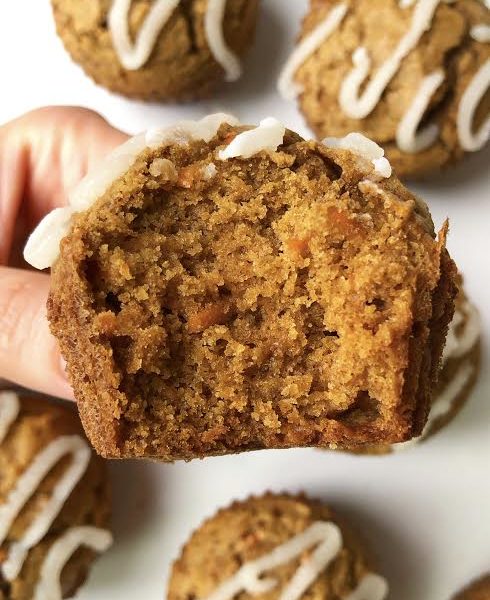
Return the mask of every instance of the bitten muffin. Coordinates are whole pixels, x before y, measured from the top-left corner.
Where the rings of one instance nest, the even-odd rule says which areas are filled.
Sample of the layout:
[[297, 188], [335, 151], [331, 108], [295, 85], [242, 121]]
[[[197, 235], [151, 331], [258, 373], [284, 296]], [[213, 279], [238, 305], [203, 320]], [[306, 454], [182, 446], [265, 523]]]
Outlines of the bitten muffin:
[[241, 76], [240, 58], [251, 43], [254, 35], [257, 17], [258, 0], [51, 0], [58, 33], [70, 55], [95, 82], [117, 93], [146, 100], [177, 101], [209, 96], [222, 80], [233, 81]]
[[265, 496], [235, 503], [204, 523], [192, 536], [183, 549], [182, 553], [173, 566], [169, 583], [168, 600], [185, 600], [192, 597], [198, 600], [231, 600], [238, 597], [243, 599], [274, 600], [279, 598], [321, 600], [351, 599], [384, 600], [388, 592], [388, 583], [374, 572], [375, 566], [359, 538], [344, 521], [323, 504], [300, 496], [266, 494]]
[[168, 130], [148, 132], [130, 141], [100, 171], [83, 182], [67, 208], [52, 212], [31, 236], [24, 255], [38, 268], [53, 264], [48, 313], [53, 333], [58, 338], [89, 439], [101, 455], [115, 457], [150, 457], [168, 461], [257, 449], [405, 441], [421, 433], [427, 417], [432, 391], [453, 306], [455, 268], [444, 247], [445, 228], [437, 240], [427, 207], [390, 175], [391, 169], [378, 146], [358, 135], [324, 144], [304, 140], [273, 119], [265, 119], [256, 129], [240, 126], [231, 118], [216, 114], [197, 122], [183, 122]]
[[393, 445], [379, 445], [353, 449], [356, 453], [369, 454], [382, 454], [402, 450], [424, 441], [440, 431], [454, 419], [469, 399], [480, 374], [481, 362], [481, 324], [478, 309], [468, 300], [463, 287], [462, 277], [458, 277], [459, 289], [454, 317], [450, 325], [442, 360], [442, 364], [437, 385], [433, 397], [431, 409], [428, 420], [421, 435], [407, 442]]
[[288, 99], [297, 96], [300, 108], [310, 126], [320, 139], [328, 135], [342, 136], [351, 131], [360, 131], [382, 146], [399, 177], [424, 175], [459, 160], [467, 153], [482, 149], [490, 137], [490, 13], [487, 2], [480, 0], [456, 0], [450, 3], [439, 0], [357, 0], [349, 3], [330, 0], [310, 0], [310, 9], [304, 20], [298, 45], [286, 65], [279, 81], [279, 89]]
[[104, 464], [92, 451], [84, 437], [78, 417], [74, 411], [41, 398], [19, 397], [14, 392], [0, 392], [0, 600], [55, 600], [72, 597], [85, 580], [96, 553], [104, 551], [111, 545], [111, 535], [108, 530], [110, 513], [109, 485]]
[[456, 596], [455, 596], [453, 600], [490, 600], [490, 574], [483, 577], [466, 588]]

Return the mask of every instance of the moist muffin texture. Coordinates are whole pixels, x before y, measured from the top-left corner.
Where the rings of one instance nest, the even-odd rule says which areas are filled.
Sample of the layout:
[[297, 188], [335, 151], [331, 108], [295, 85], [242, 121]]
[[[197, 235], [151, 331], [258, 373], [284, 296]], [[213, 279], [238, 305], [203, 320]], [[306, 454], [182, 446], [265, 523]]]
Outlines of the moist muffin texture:
[[490, 600], [490, 574], [483, 576], [483, 577], [466, 588], [456, 596], [455, 596], [453, 600]]
[[[490, 25], [490, 12], [481, 0], [458, 0], [450, 4], [441, 2], [436, 11], [431, 27], [425, 32], [417, 46], [403, 60], [397, 73], [388, 85], [376, 107], [369, 115], [361, 119], [350, 118], [340, 107], [339, 98], [342, 83], [353, 66], [352, 55], [358, 47], [368, 48], [372, 63], [370, 79], [394, 51], [403, 35], [408, 31], [414, 8], [404, 10], [397, 0], [357, 0], [348, 4], [348, 12], [340, 25], [317, 51], [312, 54], [296, 72], [295, 81], [303, 88], [299, 98], [300, 108], [309, 125], [319, 138], [327, 136], [343, 136], [352, 131], [359, 131], [382, 146], [399, 177], [409, 177], [425, 175], [461, 159], [465, 152], [460, 143], [457, 132], [457, 114], [463, 95], [476, 73], [490, 58], [490, 44], [479, 42], [471, 37], [472, 27], [479, 25]], [[444, 71], [445, 79], [432, 98], [421, 125], [436, 124], [439, 128], [438, 139], [429, 148], [414, 154], [401, 151], [396, 142], [396, 133], [401, 120], [411, 105], [424, 78], [440, 69]], [[304, 20], [300, 40], [308, 35], [338, 3], [331, 0], [310, 0], [310, 9]], [[490, 91], [486, 92], [476, 112], [474, 126], [476, 131], [490, 115]]]
[[[108, 17], [113, 0], [51, 0], [57, 31], [70, 55], [96, 83], [122, 95], [146, 100], [183, 101], [209, 96], [224, 77], [224, 70], [213, 56], [206, 39], [204, 21], [208, 0], [181, 0], [159, 35], [148, 62], [136, 70], [125, 69], [116, 53], [109, 28]], [[224, 20], [224, 38], [229, 49], [238, 56], [242, 56], [253, 40], [257, 18], [258, 0], [227, 0]], [[129, 16], [129, 32], [134, 41], [152, 6], [152, 0], [132, 0]]]
[[[0, 576], [0, 600], [32, 600], [40, 576], [40, 570], [51, 547], [64, 532], [72, 527], [88, 525], [107, 529], [110, 519], [110, 496], [108, 478], [104, 462], [94, 454], [87, 470], [75, 488], [42, 541], [29, 552], [21, 572], [14, 581], [8, 582]], [[0, 446], [0, 506], [5, 503], [9, 493], [15, 486], [22, 473], [26, 471], [40, 451], [53, 441], [61, 436], [79, 435], [83, 437], [83, 431], [78, 417], [74, 411], [41, 398], [22, 397], [20, 415], [11, 427], [7, 436]], [[6, 559], [9, 546], [21, 539], [29, 526], [51, 496], [54, 488], [70, 465], [71, 457], [65, 457], [49, 472], [19, 515], [8, 534], [5, 542], [0, 548], [0, 564]], [[86, 547], [78, 549], [62, 571], [61, 581], [64, 598], [72, 597], [85, 580], [96, 554]]]
[[88, 210], [75, 216], [70, 233], [62, 240], [60, 257], [54, 266], [48, 312], [52, 330], [60, 343], [86, 431], [97, 451], [109, 457], [150, 457], [168, 461], [256, 449], [404, 441], [420, 433], [426, 419], [447, 328], [453, 313], [455, 268], [444, 247], [445, 230], [437, 241], [427, 208], [393, 177], [377, 182], [372, 163], [347, 150], [331, 149], [287, 131], [277, 152], [260, 152], [248, 159], [218, 160], [217, 155], [243, 128], [224, 125], [212, 140], [145, 150], [119, 179]]
[[[436, 387], [433, 394], [433, 407], [437, 411], [439, 402], [449, 389], [456, 385], [446, 412], [439, 414], [432, 420], [428, 421], [420, 438], [412, 441], [407, 444], [401, 444], [398, 449], [404, 449], [415, 443], [423, 442], [436, 434], [447, 425], [451, 423], [469, 400], [480, 375], [481, 365], [481, 334], [479, 333], [474, 338], [474, 342], [466, 349], [467, 342], [463, 342], [465, 346], [464, 351], [446, 354], [445, 352]], [[464, 291], [462, 278], [458, 276], [458, 283], [459, 289], [455, 304], [456, 308], [455, 320], [449, 327], [456, 344], [460, 343], [461, 336], [467, 335], [467, 327], [475, 327], [474, 320], [478, 321], [477, 327], [479, 331], [479, 318], [474, 307], [468, 303], [468, 299]], [[379, 445], [353, 448], [354, 452], [360, 454], [387, 454], [398, 448], [389, 445], [377, 444]], [[462, 385], [456, 383], [462, 372], [466, 374]]]
[[[343, 547], [337, 556], [303, 595], [312, 600], [334, 600], [347, 597], [355, 589], [366, 574], [371, 573], [374, 567], [373, 562], [357, 534], [350, 530], [346, 523], [325, 505], [302, 496], [296, 496], [268, 494], [264, 496], [234, 503], [205, 522], [192, 536], [183, 549], [181, 555], [173, 565], [169, 585], [168, 600], [183, 600], [192, 597], [202, 600], [210, 596], [218, 586], [236, 573], [244, 563], [260, 558], [304, 531], [316, 521], [332, 522], [341, 529], [343, 540]], [[270, 592], [252, 596], [244, 591], [239, 596], [245, 600], [253, 597], [262, 600], [277, 600], [300, 565], [310, 555], [307, 550], [298, 558], [265, 573], [264, 577], [273, 579], [278, 583]]]

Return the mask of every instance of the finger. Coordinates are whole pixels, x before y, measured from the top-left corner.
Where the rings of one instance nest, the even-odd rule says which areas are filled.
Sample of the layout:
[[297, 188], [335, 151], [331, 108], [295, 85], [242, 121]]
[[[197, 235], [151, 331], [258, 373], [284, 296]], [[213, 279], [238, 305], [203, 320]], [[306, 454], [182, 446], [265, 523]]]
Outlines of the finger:
[[49, 277], [43, 274], [22, 270], [0, 267], [0, 372], [4, 378], [21, 386], [41, 391], [54, 396], [73, 399], [73, 393], [65, 375], [62, 360], [55, 338], [51, 335], [46, 316], [46, 302], [49, 290]]
[[19, 215], [20, 207], [25, 186], [25, 178], [27, 170], [27, 154], [21, 146], [13, 144], [7, 152], [6, 147], [6, 139], [2, 135], [0, 130], [0, 226], [1, 230], [0, 241], [0, 264], [7, 264], [15, 232], [15, 224]]
[[[43, 216], [54, 208], [65, 205], [71, 192], [91, 167], [96, 164], [115, 147], [127, 139], [127, 135], [112, 127], [98, 114], [88, 109], [69, 107], [49, 107], [33, 111], [0, 128], [0, 224], [2, 231], [0, 242], [0, 264], [6, 264], [14, 235], [26, 236]], [[24, 231], [18, 232], [20, 222]]]

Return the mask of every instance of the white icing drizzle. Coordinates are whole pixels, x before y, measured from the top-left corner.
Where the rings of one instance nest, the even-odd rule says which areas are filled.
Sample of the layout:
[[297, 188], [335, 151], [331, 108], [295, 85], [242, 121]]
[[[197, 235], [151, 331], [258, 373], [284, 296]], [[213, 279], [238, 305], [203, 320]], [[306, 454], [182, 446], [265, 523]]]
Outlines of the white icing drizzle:
[[38, 270], [51, 267], [58, 258], [60, 242], [69, 231], [73, 214], [87, 210], [108, 190], [112, 183], [124, 174], [134, 163], [141, 152], [148, 148], [164, 147], [173, 144], [187, 144], [193, 141], [202, 140], [208, 142], [215, 136], [222, 124], [239, 125], [239, 120], [222, 112], [204, 117], [199, 121], [183, 121], [165, 129], [154, 129], [131, 138], [108, 155], [97, 168], [89, 172], [82, 180], [70, 196], [68, 207], [56, 209], [44, 217], [27, 241], [24, 251], [24, 259]]
[[437, 399], [431, 410], [431, 412], [426, 429], [426, 433], [436, 420], [448, 414], [448, 413], [452, 407], [454, 400], [462, 391], [474, 372], [474, 365], [468, 362], [460, 368], [443, 391], [439, 394]]
[[[280, 600], [299, 600], [312, 584], [335, 558], [339, 554], [343, 543], [341, 531], [334, 523], [317, 521], [304, 531], [274, 549], [268, 554], [245, 564], [230, 578], [222, 583], [206, 600], [232, 600], [236, 596], [244, 592], [254, 596], [267, 593], [276, 587], [277, 581], [272, 578], [262, 577], [266, 572], [286, 564], [299, 557], [308, 549], [315, 547], [314, 551], [300, 566], [289, 583], [280, 595]], [[354, 596], [352, 600], [384, 600], [387, 588], [386, 581], [384, 589], [364, 583], [363, 594]]]
[[[20, 513], [48, 474], [63, 457], [72, 454], [72, 462], [54, 488], [50, 498], [45, 501], [40, 511], [26, 530], [20, 540], [11, 543], [5, 560], [0, 566], [0, 571], [5, 580], [14, 581], [21, 571], [29, 551], [45, 537], [69, 497], [87, 470], [91, 457], [91, 451], [87, 443], [79, 436], [60, 436], [39, 452], [30, 465], [19, 478], [15, 487], [10, 491], [4, 504], [0, 505], [0, 546], [4, 543], [10, 530]], [[106, 551], [112, 542], [112, 535], [107, 531], [94, 527], [83, 526], [70, 529], [57, 540], [50, 549], [42, 566], [39, 584], [36, 591], [35, 600], [62, 600], [60, 578], [63, 567], [79, 546], [85, 545], [99, 552]], [[11, 426], [20, 414], [20, 400], [14, 392], [0, 392], [0, 444], [4, 441]]]
[[347, 13], [348, 7], [348, 3], [341, 3], [333, 8], [319, 25], [297, 45], [297, 46], [284, 66], [278, 81], [278, 89], [281, 95], [286, 99], [291, 100], [295, 98], [302, 92], [302, 88], [294, 80], [294, 76], [297, 71], [318, 49], [332, 34], [337, 29]]
[[362, 579], [358, 587], [345, 598], [345, 600], [384, 600], [387, 596], [389, 591], [387, 581], [383, 578], [376, 574], [369, 573]]
[[411, 105], [400, 122], [397, 131], [397, 135], [396, 139], [399, 149], [407, 153], [417, 153], [422, 151], [433, 145], [439, 134], [439, 127], [434, 124], [429, 125], [417, 133], [418, 129], [434, 93], [441, 85], [446, 77], [442, 70], [439, 70], [424, 78], [416, 95]]
[[490, 138], [490, 114], [481, 126], [478, 132], [474, 133], [473, 128], [475, 113], [481, 100], [488, 89], [490, 84], [490, 58], [482, 66], [476, 74], [468, 86], [461, 100], [458, 111], [457, 123], [458, 133], [461, 145], [464, 150], [473, 152], [482, 148]]
[[370, 161], [374, 167], [376, 173], [383, 178], [389, 178], [392, 174], [392, 169], [390, 164], [384, 155], [385, 153], [383, 148], [365, 136], [359, 133], [351, 133], [343, 138], [336, 138], [332, 137], [326, 138], [321, 143], [330, 148], [337, 148], [349, 150], [355, 153], [361, 157]]
[[432, 405], [430, 413], [422, 434], [406, 442], [398, 443], [392, 446], [393, 450], [397, 452], [413, 446], [417, 444], [426, 437], [435, 422], [449, 413], [456, 399], [468, 383], [474, 372], [475, 366], [470, 362], [465, 362], [458, 370], [446, 387], [440, 392]]
[[378, 103], [387, 86], [399, 69], [402, 61], [417, 45], [425, 31], [430, 28], [434, 14], [440, 0], [419, 0], [413, 13], [411, 25], [407, 33], [403, 36], [394, 52], [383, 64], [372, 78], [361, 95], [359, 95], [360, 86], [365, 82], [371, 68], [371, 60], [366, 48], [358, 48], [353, 55], [354, 67], [342, 83], [339, 99], [341, 107], [350, 118], [360, 119], [364, 118], [372, 112]]
[[483, 43], [490, 43], [490, 25], [480, 24], [482, 25], [475, 25], [471, 30], [470, 34], [472, 38], [476, 41]]
[[274, 118], [271, 117], [261, 120], [258, 127], [244, 132], [236, 136], [227, 147], [219, 152], [218, 156], [220, 160], [226, 160], [237, 157], [244, 158], [248, 158], [262, 151], [272, 152], [277, 150], [278, 146], [282, 144], [285, 133], [285, 126]]
[[44, 217], [30, 236], [27, 241], [24, 251], [24, 257], [27, 262], [37, 269], [42, 270], [52, 266], [58, 257], [60, 243], [63, 238], [68, 233], [72, 217], [74, 212], [70, 206], [53, 210]]
[[[366, 48], [359, 46], [352, 55], [354, 66], [342, 83], [339, 95], [339, 103], [345, 114], [352, 118], [361, 119], [366, 117], [375, 109], [388, 85], [400, 68], [402, 60], [416, 47], [423, 35], [431, 26], [436, 9], [441, 2], [451, 3], [455, 0], [399, 0], [399, 6], [405, 10], [416, 4], [409, 30], [402, 38], [393, 53], [382, 65], [366, 85], [364, 91], [360, 94], [360, 88], [365, 82], [371, 69], [371, 60]], [[436, 124], [429, 125], [417, 134], [417, 130], [430, 103], [432, 97], [444, 80], [446, 73], [441, 69], [424, 78], [411, 105], [399, 124], [396, 136], [397, 145], [404, 153], [418, 153], [432, 146], [438, 138], [439, 130]], [[332, 9], [325, 19], [297, 46], [284, 67], [278, 82], [278, 89], [284, 98], [293, 99], [303, 90], [294, 80], [294, 76], [299, 67], [329, 38], [345, 17], [348, 7], [345, 2]], [[475, 112], [490, 83], [490, 60], [478, 72], [468, 87], [459, 106], [458, 119], [458, 134], [461, 145], [465, 151], [476, 151], [482, 148], [490, 137], [490, 115], [475, 135], [472, 130]], [[490, 43], [490, 25], [481, 24], [473, 27], [470, 32], [473, 39], [482, 43]], [[483, 0], [486, 7], [490, 9], [490, 0]]]
[[129, 31], [129, 12], [133, 0], [114, 0], [109, 12], [108, 21], [113, 43], [121, 63], [126, 70], [136, 70], [141, 68], [149, 59], [161, 30], [167, 22], [173, 12], [181, 0], [156, 0], [152, 5], [137, 35], [134, 43], [132, 42]]
[[52, 545], [41, 567], [40, 578], [35, 591], [34, 600], [62, 600], [62, 592], [60, 583], [60, 579], [63, 569], [78, 548], [82, 546], [88, 547], [94, 551], [101, 553], [109, 549], [113, 541], [112, 536], [110, 532], [93, 527], [87, 526], [82, 526], [69, 529]]
[[86, 442], [80, 436], [63, 436], [53, 441], [40, 452], [29, 467], [19, 478], [16, 486], [9, 494], [5, 503], [0, 508], [0, 545], [4, 542], [9, 531], [22, 509], [46, 476], [57, 463], [65, 456], [71, 454], [74, 459], [55, 487], [51, 497], [46, 503], [26, 531], [20, 541], [11, 544], [7, 558], [3, 563], [1, 567], [2, 574], [7, 581], [13, 581], [18, 575], [29, 551], [43, 539], [71, 493], [84, 474], [90, 461], [91, 452]]
[[[441, 70], [425, 78], [412, 105], [401, 122], [397, 132], [397, 144], [402, 151], [410, 153], [417, 153], [431, 146], [436, 140], [438, 136], [438, 128], [434, 125], [430, 125], [415, 138], [415, 132], [423, 117], [432, 96], [442, 83], [445, 75]], [[490, 61], [486, 62], [475, 76], [469, 85], [459, 105], [457, 126], [460, 143], [464, 150], [473, 152], [482, 148], [490, 137], [490, 115], [477, 133], [473, 135], [472, 128], [475, 112], [490, 83]], [[481, 24], [473, 27], [470, 32], [471, 37], [478, 42], [485, 43], [490, 42], [490, 25]], [[432, 8], [430, 4], [431, 0], [426, 0], [425, 15], [420, 14], [420, 26], [424, 25], [422, 19], [431, 17], [429, 21], [425, 21], [428, 26], [432, 20], [437, 3]], [[414, 28], [417, 17], [417, 11], [422, 10], [423, 0], [419, 0], [412, 22]], [[415, 0], [400, 0], [400, 6], [405, 8], [413, 5]], [[484, 0], [485, 7], [490, 8], [490, 0]], [[410, 33], [400, 42], [400, 47]], [[453, 0], [445, 0], [449, 3]], [[420, 29], [421, 35], [424, 30]]]
[[80, 212], [87, 209], [109, 188], [112, 183], [126, 172], [134, 163], [138, 155], [145, 150], [147, 145], [144, 134], [139, 134], [116, 148], [103, 159], [100, 164], [88, 173], [80, 182], [70, 195], [69, 202], [69, 207], [75, 212]]
[[227, 45], [224, 37], [223, 26], [226, 4], [227, 0], [208, 0], [207, 10], [205, 16], [205, 30], [208, 43], [215, 59], [222, 66], [225, 71], [225, 77], [226, 81], [235, 81], [240, 78], [242, 69], [240, 61]]
[[20, 405], [18, 397], [14, 392], [8, 391], [0, 392], [0, 444], [2, 444], [6, 437], [12, 425], [17, 418], [20, 411]]
[[240, 125], [238, 119], [230, 115], [223, 113], [216, 113], [207, 116], [198, 121], [186, 120], [181, 121], [174, 125], [163, 129], [151, 129], [146, 132], [144, 147], [148, 146], [153, 148], [167, 146], [173, 144], [185, 145], [193, 141], [200, 141], [209, 142], [217, 133], [220, 127], [225, 123], [234, 126]]
[[[481, 333], [481, 321], [479, 313], [475, 306], [470, 302], [467, 299], [462, 306], [456, 310], [451, 324], [449, 328], [443, 355], [443, 363], [452, 358], [458, 358], [465, 355], [474, 348], [478, 341]], [[465, 321], [464, 329], [460, 333], [458, 330]]]
[[[113, 0], [108, 19], [110, 31], [115, 49], [121, 63], [126, 70], [138, 70], [147, 63], [152, 53], [159, 35], [181, 0], [155, 0], [138, 33], [134, 42], [131, 39], [129, 28], [129, 12], [133, 0]], [[241, 65], [237, 56], [229, 49], [224, 38], [223, 24], [227, 0], [209, 0], [204, 18], [205, 34], [211, 51], [216, 61], [222, 66], [225, 71], [227, 81], [233, 81], [239, 78], [241, 74]]]

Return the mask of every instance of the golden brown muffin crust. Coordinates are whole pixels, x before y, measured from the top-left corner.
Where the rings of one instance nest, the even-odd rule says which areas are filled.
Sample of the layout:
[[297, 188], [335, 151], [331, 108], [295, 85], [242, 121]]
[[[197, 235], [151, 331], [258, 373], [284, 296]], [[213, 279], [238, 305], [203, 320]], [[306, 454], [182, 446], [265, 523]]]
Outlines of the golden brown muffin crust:
[[483, 577], [466, 588], [456, 596], [455, 595], [454, 600], [490, 600], [490, 574], [483, 576]]
[[[438, 376], [437, 385], [433, 394], [433, 404], [437, 403], [439, 397], [453, 381], [460, 371], [467, 366], [471, 366], [471, 373], [464, 385], [459, 391], [452, 402], [450, 410], [445, 414], [437, 418], [425, 429], [420, 441], [424, 441], [437, 433], [452, 421], [459, 413], [469, 399], [479, 377], [481, 366], [481, 355], [482, 351], [481, 336], [477, 337], [474, 345], [462, 354], [450, 356], [444, 361]], [[459, 289], [455, 304], [457, 310], [463, 318], [456, 329], [456, 336], [467, 326], [471, 317], [468, 311], [468, 299], [464, 291], [462, 278], [458, 276], [458, 285]], [[379, 444], [374, 446], [356, 447], [353, 451], [358, 454], [384, 454], [391, 453], [394, 448], [390, 445]]]
[[[122, 65], [114, 49], [108, 23], [108, 14], [113, 0], [51, 0], [58, 33], [70, 55], [95, 82], [117, 93], [146, 100], [187, 100], [208, 96], [223, 78], [223, 69], [214, 59], [207, 42], [204, 27], [204, 16], [208, 0], [181, 0], [160, 34], [149, 60], [142, 68], [132, 71], [126, 70]], [[228, 47], [239, 56], [243, 55], [253, 39], [258, 11], [258, 0], [228, 0], [224, 20], [224, 34]], [[129, 16], [129, 29], [131, 36], [135, 38], [153, 3], [149, 0], [133, 0]]]
[[[304, 531], [316, 521], [331, 521], [341, 528], [343, 539], [343, 548], [337, 557], [304, 594], [308, 600], [335, 600], [346, 597], [359, 583], [364, 576], [373, 570], [373, 565], [357, 535], [352, 532], [340, 518], [322, 503], [298, 496], [267, 494], [259, 498], [254, 497], [242, 502], [236, 502], [205, 522], [192, 536], [183, 549], [180, 557], [173, 565], [169, 585], [168, 600], [186, 600], [190, 598], [202, 599], [207, 597], [223, 582], [236, 573], [243, 564], [261, 557]], [[301, 563], [301, 558], [266, 573], [278, 583], [270, 593], [253, 596], [259, 600], [277, 600]], [[239, 597], [248, 600], [253, 597], [244, 591]]]
[[[94, 454], [87, 471], [75, 488], [52, 525], [48, 533], [38, 545], [30, 551], [20, 575], [11, 583], [4, 581], [0, 574], [0, 599], [5, 600], [31, 600], [38, 580], [41, 566], [52, 544], [68, 529], [75, 526], [86, 525], [108, 528], [110, 518], [110, 495], [105, 463]], [[20, 476], [30, 465], [39, 452], [58, 437], [66, 435], [84, 435], [79, 420], [74, 410], [40, 398], [22, 397], [21, 402], [21, 411], [0, 448], [0, 505], [4, 502]], [[59, 462], [48, 474], [13, 524], [4, 544], [0, 548], [0, 564], [5, 557], [9, 544], [19, 540], [43, 506], [70, 463], [70, 456]], [[86, 578], [90, 567], [96, 555], [88, 548], [81, 548], [74, 555], [63, 570], [61, 581], [64, 597], [71, 597]]]
[[[144, 456], [169, 460], [263, 448], [405, 440], [422, 431], [448, 324], [453, 315], [454, 267], [444, 248], [445, 233], [436, 242], [428, 209], [394, 178], [376, 183], [365, 179], [376, 176], [370, 163], [347, 151], [331, 149], [288, 132], [277, 153], [261, 153], [247, 160], [218, 161], [216, 152], [242, 130], [225, 125], [209, 144], [202, 142], [144, 151], [131, 168], [89, 210], [75, 218], [71, 232], [61, 244], [61, 257], [52, 270], [52, 289], [48, 305], [52, 331], [59, 339], [79, 403], [82, 419], [92, 443], [104, 456]], [[174, 164], [164, 175], [152, 175], [162, 158]], [[203, 176], [211, 162], [217, 170], [213, 178]]]
[[[338, 29], [297, 71], [295, 79], [304, 89], [299, 99], [301, 109], [310, 126], [320, 139], [326, 136], [343, 136], [353, 131], [360, 131], [383, 146], [399, 177], [423, 175], [458, 160], [465, 154], [458, 140], [456, 125], [458, 108], [467, 86], [480, 67], [490, 58], [490, 44], [477, 42], [469, 35], [473, 25], [490, 24], [490, 12], [480, 0], [458, 0], [452, 4], [440, 3], [429, 31], [425, 33], [417, 46], [404, 60], [373, 112], [363, 119], [351, 119], [341, 109], [338, 100], [341, 84], [352, 67], [352, 54], [359, 47], [366, 46], [372, 59], [371, 74], [375, 72], [393, 52], [403, 35], [408, 31], [413, 12], [400, 7], [398, 0], [358, 0], [350, 3], [347, 15]], [[434, 95], [427, 111], [423, 124], [436, 123], [440, 129], [438, 141], [429, 148], [416, 154], [408, 154], [400, 151], [396, 144], [396, 133], [399, 123], [413, 102], [415, 94], [424, 78], [440, 69], [445, 70], [445, 81]], [[310, 0], [310, 9], [303, 23], [301, 38], [311, 32], [327, 15], [337, 3], [332, 0]], [[490, 112], [490, 90], [481, 103], [476, 115], [475, 130], [481, 125]]]

